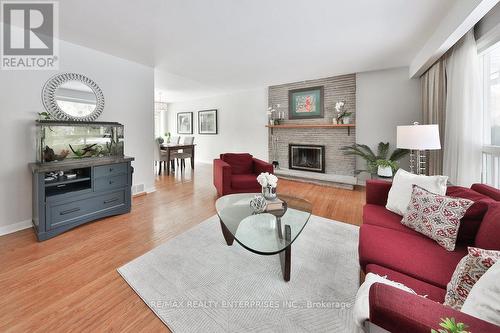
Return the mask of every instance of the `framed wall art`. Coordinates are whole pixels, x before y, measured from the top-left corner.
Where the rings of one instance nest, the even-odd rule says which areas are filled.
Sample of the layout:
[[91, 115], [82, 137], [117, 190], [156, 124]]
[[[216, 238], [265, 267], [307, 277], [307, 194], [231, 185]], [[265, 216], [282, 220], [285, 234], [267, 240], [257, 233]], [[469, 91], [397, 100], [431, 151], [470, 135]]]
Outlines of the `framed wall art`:
[[206, 110], [198, 111], [198, 133], [201, 134], [218, 134], [217, 109], [212, 109], [210, 110]]
[[180, 112], [182, 113], [177, 113], [177, 133], [180, 134], [193, 134], [193, 112]]
[[317, 86], [317, 87], [313, 87], [290, 90], [288, 98], [289, 102], [289, 119], [299, 119], [324, 118], [324, 86]]

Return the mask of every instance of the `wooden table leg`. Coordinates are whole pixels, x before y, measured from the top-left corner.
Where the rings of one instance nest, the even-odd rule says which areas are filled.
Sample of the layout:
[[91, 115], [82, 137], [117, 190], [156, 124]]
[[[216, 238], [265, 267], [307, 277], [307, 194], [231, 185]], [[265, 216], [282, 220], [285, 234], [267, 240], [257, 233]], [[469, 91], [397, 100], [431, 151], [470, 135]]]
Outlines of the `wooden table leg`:
[[194, 169], [194, 164], [195, 152], [195, 148], [193, 145], [192, 149], [191, 164], [192, 169]]
[[234, 238], [230, 231], [227, 228], [223, 222], [219, 219], [223, 235], [225, 239], [228, 246], [230, 246], [233, 244], [234, 240]]
[[[287, 282], [290, 280], [291, 266], [291, 243], [285, 250], [279, 253], [280, 257], [281, 267], [284, 280]], [[285, 241], [290, 243], [291, 239], [291, 229], [289, 225], [285, 225]]]
[[165, 163], [166, 163], [166, 172], [167, 176], [170, 175], [170, 150], [169, 148], [165, 149], [167, 150], [167, 159]]

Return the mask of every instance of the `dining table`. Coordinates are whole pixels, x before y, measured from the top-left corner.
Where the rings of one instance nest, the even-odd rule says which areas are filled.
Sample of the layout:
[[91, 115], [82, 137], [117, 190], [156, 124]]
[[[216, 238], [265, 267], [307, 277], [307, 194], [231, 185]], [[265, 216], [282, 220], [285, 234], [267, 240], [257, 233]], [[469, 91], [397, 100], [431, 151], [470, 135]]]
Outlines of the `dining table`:
[[161, 144], [160, 146], [161, 150], [166, 152], [167, 155], [166, 170], [168, 176], [170, 173], [170, 155], [172, 151], [185, 150], [190, 150], [192, 151], [192, 155], [190, 159], [191, 161], [191, 166], [194, 171], [194, 168], [195, 148], [196, 144]]

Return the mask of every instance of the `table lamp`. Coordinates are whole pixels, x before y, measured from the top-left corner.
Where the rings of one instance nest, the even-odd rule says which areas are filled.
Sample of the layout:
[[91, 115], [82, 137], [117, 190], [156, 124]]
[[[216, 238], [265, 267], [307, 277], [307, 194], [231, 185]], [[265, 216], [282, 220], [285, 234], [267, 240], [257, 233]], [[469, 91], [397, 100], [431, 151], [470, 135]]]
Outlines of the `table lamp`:
[[420, 125], [417, 121], [413, 125], [401, 126], [397, 126], [397, 148], [406, 149], [410, 149], [410, 171], [411, 173], [426, 175], [426, 150], [437, 150], [441, 149], [441, 146], [439, 134], [439, 128], [437, 124], [427, 125]]

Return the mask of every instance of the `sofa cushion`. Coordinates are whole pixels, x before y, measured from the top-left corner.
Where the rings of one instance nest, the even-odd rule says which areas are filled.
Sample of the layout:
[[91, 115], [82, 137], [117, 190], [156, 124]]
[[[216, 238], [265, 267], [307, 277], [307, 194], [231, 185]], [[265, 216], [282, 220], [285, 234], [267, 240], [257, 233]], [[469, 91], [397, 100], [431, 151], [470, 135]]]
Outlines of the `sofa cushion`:
[[487, 212], [484, 217], [476, 236], [475, 241], [475, 246], [483, 249], [494, 250], [500, 251], [500, 202], [498, 203], [490, 204]]
[[232, 170], [232, 174], [236, 175], [245, 174], [249, 174], [253, 173], [253, 158], [251, 154], [245, 153], [227, 153], [221, 155], [221, 159], [230, 165]]
[[253, 189], [260, 188], [260, 186], [257, 181], [256, 179], [256, 175], [252, 174], [240, 174], [236, 175], [233, 175], [231, 179], [231, 184], [234, 189]]
[[450, 186], [447, 190], [446, 195], [448, 196], [468, 199], [474, 201], [474, 203], [467, 211], [464, 218], [469, 219], [476, 219], [481, 220], [486, 212], [488, 208], [489, 203], [495, 202], [495, 200], [485, 195], [468, 188], [457, 186]]
[[401, 283], [410, 288], [414, 290], [418, 295], [425, 296], [430, 299], [442, 303], [444, 300], [446, 290], [442, 288], [432, 285], [399, 272], [392, 270], [388, 268], [373, 264], [366, 265], [366, 273], [370, 272], [382, 276], [386, 276], [390, 280]]
[[474, 202], [463, 198], [455, 198], [432, 193], [414, 184], [412, 194], [408, 210], [401, 221], [402, 224], [434, 240], [445, 249], [453, 252], [456, 242], [461, 219], [465, 214], [467, 210]]
[[[411, 234], [418, 234], [417, 232], [401, 224], [402, 216], [396, 214], [377, 204], [366, 204], [363, 208], [363, 224], [368, 224], [388, 228], [402, 232], [405, 232]], [[468, 245], [474, 245], [476, 234], [482, 220], [469, 219], [463, 218], [460, 223], [457, 240], [457, 244]]]
[[399, 215], [388, 210], [383, 206], [381, 206], [374, 204], [366, 204], [363, 208], [363, 224], [368, 224], [388, 228], [395, 230], [412, 234], [418, 234], [417, 232], [401, 224], [402, 216]]
[[365, 224], [360, 228], [359, 250], [359, 254], [361, 266], [364, 267], [369, 264], [376, 264], [399, 272], [439, 287], [444, 289], [449, 281], [454, 271], [457, 264], [467, 252], [466, 248], [462, 246], [457, 246], [455, 250], [451, 252], [446, 250], [432, 240], [422, 235], [411, 234], [377, 226]]
[[392, 185], [388, 195], [386, 207], [387, 209], [403, 216], [406, 213], [413, 189], [413, 185], [417, 185], [433, 193], [441, 195], [445, 195], [447, 187], [448, 176], [428, 176], [412, 174], [402, 169], [399, 169], [394, 177]]

